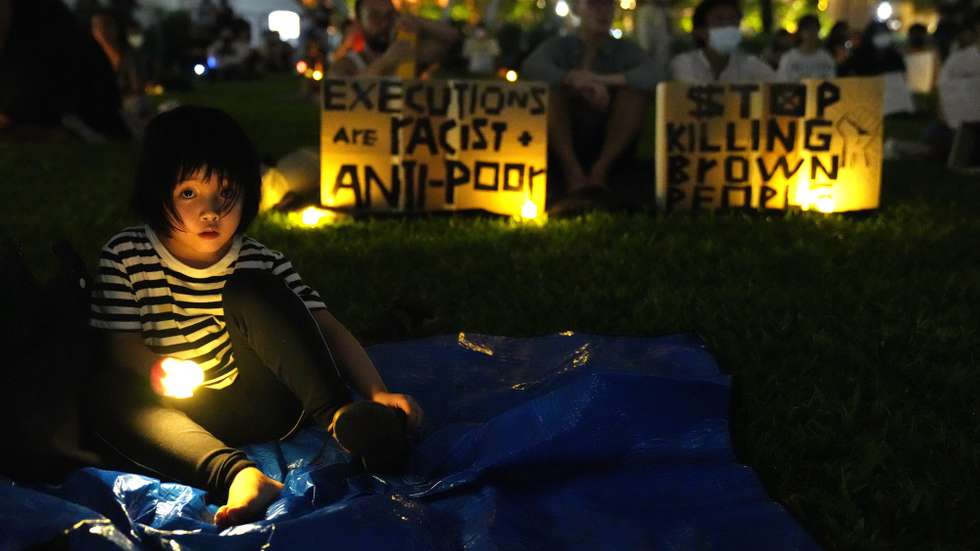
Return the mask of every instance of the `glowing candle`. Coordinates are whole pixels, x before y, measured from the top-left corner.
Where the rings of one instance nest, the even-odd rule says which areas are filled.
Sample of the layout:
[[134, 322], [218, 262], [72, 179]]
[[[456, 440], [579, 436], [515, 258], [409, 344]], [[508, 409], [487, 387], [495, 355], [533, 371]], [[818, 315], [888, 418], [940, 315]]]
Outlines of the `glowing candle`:
[[537, 205], [531, 200], [527, 199], [523, 205], [521, 210], [522, 218], [527, 220], [531, 220], [536, 218], [538, 213]]

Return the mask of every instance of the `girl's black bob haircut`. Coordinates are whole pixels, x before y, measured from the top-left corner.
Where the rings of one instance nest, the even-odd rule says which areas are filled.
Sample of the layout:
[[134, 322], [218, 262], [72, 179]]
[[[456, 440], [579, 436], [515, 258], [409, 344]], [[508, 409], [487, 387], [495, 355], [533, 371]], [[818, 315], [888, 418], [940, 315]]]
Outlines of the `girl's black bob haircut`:
[[216, 109], [197, 106], [181, 106], [156, 116], [147, 126], [135, 176], [131, 206], [140, 217], [156, 232], [168, 236], [181, 225], [173, 201], [173, 191], [177, 184], [188, 179], [200, 171], [205, 179], [225, 183], [231, 190], [223, 210], [230, 210], [239, 197], [242, 202], [242, 217], [236, 232], [241, 235], [254, 219], [258, 211], [261, 192], [261, 178], [258, 158], [254, 146], [240, 126], [228, 114]]

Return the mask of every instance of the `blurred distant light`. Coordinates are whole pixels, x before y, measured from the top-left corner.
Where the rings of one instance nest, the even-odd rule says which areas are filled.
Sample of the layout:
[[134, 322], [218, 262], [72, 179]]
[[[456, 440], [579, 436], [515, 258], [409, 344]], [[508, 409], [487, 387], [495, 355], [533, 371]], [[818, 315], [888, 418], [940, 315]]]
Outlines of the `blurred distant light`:
[[318, 70], [314, 70], [312, 74], [312, 76], [313, 80], [318, 81], [322, 80], [323, 76], [323, 75], [322, 71]]
[[199, 76], [200, 76], [204, 75], [206, 71], [206, 67], [202, 64], [195, 64], [194, 68], [193, 69], [195, 74]]
[[798, 24], [794, 21], [790, 21], [786, 23], [784, 27], [786, 31], [792, 34], [796, 33], [798, 29]]
[[211, 69], [215, 69], [217, 67], [218, 63], [217, 58], [211, 55], [210, 54], [207, 58], [206, 62], [207, 68]]
[[516, 82], [518, 79], [518, 75], [516, 71], [512, 70], [508, 70], [505, 75], [506, 80], [509, 82]]
[[270, 13], [268, 17], [268, 26], [269, 30], [278, 32], [281, 40], [291, 40], [298, 39], [300, 35], [300, 18], [298, 13], [287, 10], [277, 10]]
[[302, 60], [298, 61], [295, 68], [296, 68], [297, 73], [302, 74], [306, 72], [308, 68], [308, 64], [305, 60]]
[[544, 9], [546, 6], [546, 0], [537, 0], [537, 1], [536, 5], [538, 9]]
[[892, 6], [890, 2], [886, 1], [879, 3], [875, 11], [876, 17], [879, 21], [886, 21], [892, 17], [894, 11]]
[[829, 6], [829, 0], [818, 0], [817, 7], [818, 11], [822, 12], [827, 10]]
[[620, 0], [620, 8], [624, 10], [631, 10], [636, 8], [636, 0]]
[[895, 18], [892, 19], [887, 22], [887, 26], [893, 31], [897, 31], [902, 27], [902, 23], [899, 19]]
[[610, 34], [616, 39], [621, 39], [623, 35], [623, 31], [618, 28], [614, 28], [610, 30]]
[[555, 13], [560, 17], [566, 17], [570, 12], [569, 6], [565, 0], [559, 0], [555, 6]]

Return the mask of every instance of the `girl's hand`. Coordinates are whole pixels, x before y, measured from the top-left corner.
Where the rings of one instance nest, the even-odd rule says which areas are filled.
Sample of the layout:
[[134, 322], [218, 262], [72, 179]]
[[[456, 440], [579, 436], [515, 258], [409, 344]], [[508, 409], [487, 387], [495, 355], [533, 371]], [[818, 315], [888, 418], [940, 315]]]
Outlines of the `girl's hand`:
[[372, 401], [402, 410], [407, 416], [408, 427], [413, 430], [417, 428], [421, 425], [424, 415], [423, 411], [414, 398], [409, 395], [385, 392], [379, 392], [373, 396]]

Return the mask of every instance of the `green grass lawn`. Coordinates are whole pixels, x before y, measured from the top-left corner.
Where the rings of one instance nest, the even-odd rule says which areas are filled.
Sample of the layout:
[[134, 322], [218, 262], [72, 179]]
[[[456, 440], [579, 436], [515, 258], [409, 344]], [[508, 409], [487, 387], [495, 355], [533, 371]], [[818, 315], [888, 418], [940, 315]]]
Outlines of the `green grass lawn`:
[[[758, 473], [771, 496], [783, 504], [822, 544], [832, 549], [968, 549], [980, 542], [980, 419], [976, 416], [980, 384], [980, 182], [926, 162], [886, 162], [881, 210], [869, 216], [790, 214], [776, 217], [735, 215], [670, 216], [597, 214], [528, 228], [489, 218], [376, 219], [313, 230], [287, 229], [281, 216], [261, 217], [249, 233], [272, 247], [286, 251], [307, 280], [320, 289], [335, 315], [367, 342], [466, 331], [516, 336], [546, 334], [568, 329], [612, 335], [655, 335], [683, 331], [696, 331], [709, 343], [724, 371], [734, 375], [732, 431], [736, 455]], [[125, 207], [134, 159], [130, 146], [73, 144], [21, 145], [0, 142], [0, 176], [5, 194], [0, 203], [1, 231], [19, 238], [30, 261], [44, 274], [54, 269], [45, 247], [57, 236], [67, 236], [92, 264], [101, 244], [123, 225], [135, 221]], [[237, 116], [265, 154], [275, 158], [297, 147], [317, 143], [318, 114], [312, 104], [296, 99], [297, 82], [275, 80], [260, 83], [208, 85], [176, 99], [220, 106]], [[889, 135], [914, 135], [922, 121], [889, 124]], [[425, 320], [391, 312], [429, 310]]]

